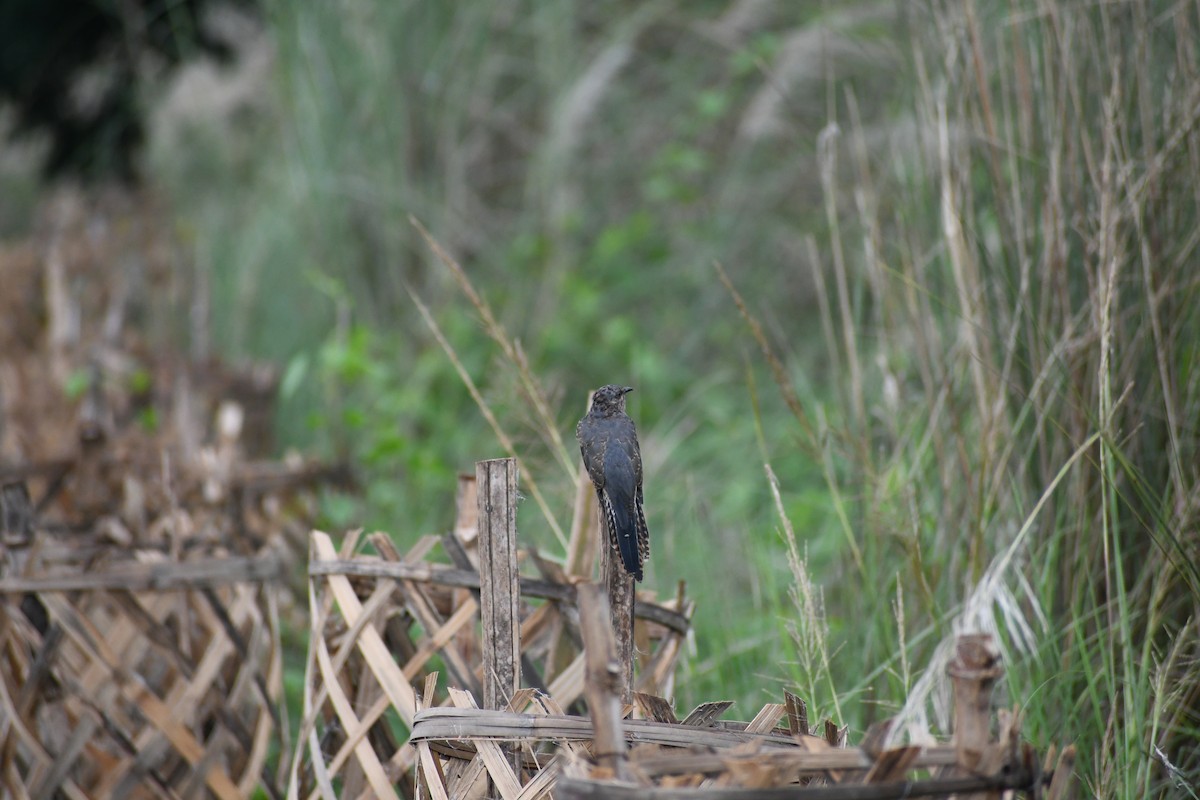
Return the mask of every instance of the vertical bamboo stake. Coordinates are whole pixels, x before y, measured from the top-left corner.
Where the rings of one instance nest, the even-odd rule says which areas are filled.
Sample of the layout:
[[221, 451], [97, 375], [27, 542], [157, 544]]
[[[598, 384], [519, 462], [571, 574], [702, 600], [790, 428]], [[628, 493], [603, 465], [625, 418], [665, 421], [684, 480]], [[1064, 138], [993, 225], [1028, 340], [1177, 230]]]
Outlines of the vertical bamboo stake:
[[991, 699], [993, 686], [1003, 673], [998, 652], [989, 634], [968, 634], [959, 637], [956, 644], [956, 656], [946, 669], [952, 681], [954, 696], [954, 740], [958, 763], [963, 769], [974, 770], [990, 742]]
[[630, 780], [625, 760], [626, 746], [621, 727], [621, 665], [617, 657], [617, 647], [612, 626], [608, 624], [609, 610], [606, 595], [597, 584], [580, 584], [578, 588], [580, 623], [585, 649], [585, 693], [593, 725], [594, 749], [598, 764], [619, 780]]
[[634, 578], [626, 571], [619, 555], [611, 544], [612, 538], [607, 534], [602, 538], [603, 566], [610, 609], [610, 620], [615, 639], [616, 657], [620, 668], [618, 692], [620, 700], [624, 703], [632, 703], [634, 632], [634, 609], [635, 599]]
[[476, 478], [478, 495], [478, 550], [481, 586], [481, 616], [483, 628], [483, 698], [485, 709], [503, 710], [518, 688], [519, 634], [519, 593], [516, 534], [517, 467], [515, 459], [496, 459], [476, 462]]

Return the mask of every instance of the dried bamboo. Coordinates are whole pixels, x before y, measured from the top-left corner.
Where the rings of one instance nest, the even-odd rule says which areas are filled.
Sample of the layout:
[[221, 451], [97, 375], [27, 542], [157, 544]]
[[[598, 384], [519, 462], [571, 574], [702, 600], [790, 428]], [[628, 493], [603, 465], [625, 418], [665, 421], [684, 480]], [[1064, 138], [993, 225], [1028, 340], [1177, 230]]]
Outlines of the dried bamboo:
[[616, 635], [610, 624], [610, 611], [604, 591], [596, 584], [585, 584], [580, 587], [580, 615], [585, 647], [586, 665], [586, 681], [585, 690], [591, 715], [591, 725], [597, 763], [617, 780], [627, 781], [630, 777], [626, 763], [626, 742], [622, 731], [621, 702], [629, 690], [627, 666]]
[[[20, 784], [35, 798], [61, 792], [70, 797], [125, 797], [151, 790], [185, 792], [204, 789], [223, 800], [247, 798], [261, 783], [272, 789], [274, 781], [265, 768], [271, 748], [287, 752], [278, 723], [282, 680], [282, 658], [274, 586], [249, 578], [257, 573], [238, 569], [246, 560], [236, 559], [232, 576], [216, 574], [210, 568], [222, 559], [206, 559], [199, 570], [187, 562], [129, 563], [114, 553], [99, 574], [153, 575], [155, 579], [128, 589], [102, 582], [73, 584], [70, 575], [24, 577], [24, 608], [40, 608], [40, 624], [11, 604], [0, 615], [0, 649], [6, 662], [0, 695], [4, 762], [0, 782], [12, 792]], [[169, 591], [147, 588], [147, 584], [172, 587]]]
[[[300, 739], [288, 791], [290, 798], [316, 798], [351, 779], [374, 791], [380, 767], [402, 794], [415, 791], [414, 778], [435, 795], [456, 798], [480, 789], [487, 779], [503, 797], [529, 797], [553, 787], [563, 763], [553, 752], [580, 759], [589, 757], [582, 745], [592, 737], [589, 721], [580, 717], [577, 738], [529, 738], [520, 743], [522, 736], [473, 737], [465, 747], [455, 745], [455, 718], [557, 719], [582, 697], [586, 685], [575, 580], [533, 552], [523, 562], [539, 566], [543, 579], [515, 575], [516, 558], [504, 551], [484, 552], [484, 541], [491, 541], [489, 509], [503, 508], [503, 501], [488, 500], [488, 481], [479, 476], [476, 550], [456, 535], [423, 538], [402, 558], [385, 534], [365, 536], [378, 556], [356, 554], [357, 535], [349, 535], [338, 552], [327, 534], [313, 531], [309, 578], [313, 622]], [[519, 633], [521, 677], [528, 687], [546, 687], [546, 694], [536, 694], [505, 678], [508, 711], [476, 709], [473, 697], [483, 697], [486, 637], [504, 626], [482, 622], [481, 605], [490, 594], [497, 608], [512, 608], [513, 634]], [[649, 656], [642, 677], [651, 692], [673, 677], [673, 665], [689, 623], [691, 604], [681, 595], [668, 605], [639, 601], [638, 625]], [[377, 738], [385, 717], [391, 715], [406, 729], [411, 747], [389, 747], [371, 756], [362, 744]], [[441, 665], [449, 684], [442, 695], [436, 684], [421, 695], [420, 713], [412, 681], [429, 680], [435, 663]], [[502, 584], [519, 589], [522, 595], [496, 601]], [[455, 567], [428, 561], [439, 546]], [[496, 581], [498, 560], [509, 565], [508, 578]], [[493, 580], [482, 580], [474, 564], [492, 572]], [[506, 480], [500, 484], [502, 498], [511, 488]], [[556, 653], [570, 660], [556, 668]], [[375, 698], [364, 711], [362, 698]], [[535, 713], [517, 713], [522, 705]], [[429, 729], [431, 737], [415, 735]]]
[[516, 526], [517, 468], [514, 458], [478, 462], [477, 467], [481, 609], [483, 629], [483, 695], [485, 707], [496, 710], [507, 704], [519, 687], [517, 665], [520, 659], [519, 589], [518, 584]]

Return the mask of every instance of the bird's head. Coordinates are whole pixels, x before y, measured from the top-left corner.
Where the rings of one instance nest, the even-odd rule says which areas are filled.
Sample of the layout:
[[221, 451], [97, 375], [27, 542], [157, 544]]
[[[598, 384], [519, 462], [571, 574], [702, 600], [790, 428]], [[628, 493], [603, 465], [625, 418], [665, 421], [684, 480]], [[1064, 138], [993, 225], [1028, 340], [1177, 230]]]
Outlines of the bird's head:
[[625, 395], [634, 389], [630, 387], [623, 387], [612, 383], [601, 387], [593, 392], [592, 405], [593, 413], [607, 414], [623, 413], [625, 409]]

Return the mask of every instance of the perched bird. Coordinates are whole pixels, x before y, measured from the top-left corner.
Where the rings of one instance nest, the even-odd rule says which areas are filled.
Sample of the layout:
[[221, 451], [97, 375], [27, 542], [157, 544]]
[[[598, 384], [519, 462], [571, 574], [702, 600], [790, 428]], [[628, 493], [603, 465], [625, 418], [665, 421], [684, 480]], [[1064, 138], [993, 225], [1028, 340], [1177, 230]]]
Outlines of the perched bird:
[[625, 411], [625, 395], [634, 389], [610, 384], [597, 389], [594, 393], [589, 411], [578, 423], [576, 433], [585, 467], [594, 485], [613, 548], [619, 551], [625, 570], [639, 581], [643, 579], [643, 565], [649, 554], [649, 538], [643, 507], [642, 465], [638, 440], [634, 423]]

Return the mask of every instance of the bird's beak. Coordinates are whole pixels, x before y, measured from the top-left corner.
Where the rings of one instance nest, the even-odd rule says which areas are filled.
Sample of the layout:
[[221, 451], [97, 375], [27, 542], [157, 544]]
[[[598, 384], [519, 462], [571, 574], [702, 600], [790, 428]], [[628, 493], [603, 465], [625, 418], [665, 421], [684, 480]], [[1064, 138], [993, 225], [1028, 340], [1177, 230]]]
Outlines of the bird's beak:
[[634, 387], [623, 387], [622, 392], [622, 394], [627, 394], [630, 392], [634, 391]]

